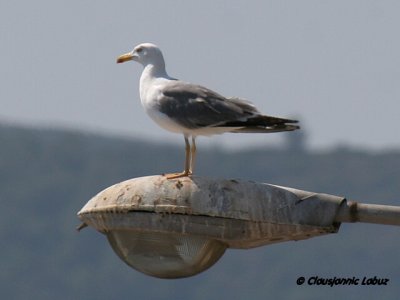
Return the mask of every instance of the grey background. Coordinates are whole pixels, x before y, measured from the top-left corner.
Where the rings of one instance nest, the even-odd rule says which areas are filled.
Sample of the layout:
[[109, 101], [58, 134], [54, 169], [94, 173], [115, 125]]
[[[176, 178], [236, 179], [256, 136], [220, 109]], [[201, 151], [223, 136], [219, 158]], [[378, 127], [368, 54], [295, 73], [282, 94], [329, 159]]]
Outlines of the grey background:
[[[142, 67], [136, 63], [116, 65], [115, 60], [118, 55], [128, 51], [141, 42], [154, 42], [162, 48], [167, 63], [167, 70], [171, 76], [207, 86], [226, 96], [239, 96], [252, 101], [265, 113], [279, 116], [300, 118], [310, 146], [319, 149], [341, 144], [379, 149], [399, 147], [398, 122], [400, 87], [400, 56], [399, 28], [400, 2], [394, 1], [206, 1], [1, 1], [0, 6], [0, 121], [30, 125], [66, 127], [179, 143], [182, 138], [159, 128], [144, 114], [139, 101], [138, 82]], [[282, 136], [238, 135], [229, 134], [217, 138], [201, 139], [202, 145], [237, 147], [250, 144], [275, 145]]]

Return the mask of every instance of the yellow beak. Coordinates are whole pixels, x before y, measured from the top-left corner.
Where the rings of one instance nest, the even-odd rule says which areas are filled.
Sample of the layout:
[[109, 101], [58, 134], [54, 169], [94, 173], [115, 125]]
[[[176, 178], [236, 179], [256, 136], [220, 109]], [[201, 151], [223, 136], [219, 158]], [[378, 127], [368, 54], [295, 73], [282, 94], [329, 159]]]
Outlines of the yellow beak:
[[133, 57], [132, 53], [127, 53], [125, 54], [124, 54], [118, 57], [117, 59], [117, 63], [122, 63], [128, 61], [133, 60], [134, 55]]

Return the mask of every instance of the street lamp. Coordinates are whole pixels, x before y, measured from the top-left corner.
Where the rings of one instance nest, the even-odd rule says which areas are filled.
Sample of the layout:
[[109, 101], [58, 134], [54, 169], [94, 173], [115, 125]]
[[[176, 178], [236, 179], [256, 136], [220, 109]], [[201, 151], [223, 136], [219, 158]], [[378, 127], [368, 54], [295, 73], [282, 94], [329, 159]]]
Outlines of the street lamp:
[[320, 235], [338, 232], [341, 222], [364, 222], [400, 225], [400, 207], [364, 204], [348, 201], [342, 197], [305, 191], [257, 182], [233, 180], [218, 180], [194, 176], [171, 180], [161, 176], [151, 176], [131, 179], [114, 185], [102, 191], [91, 199], [77, 214], [85, 226], [89, 225], [106, 235], [113, 249], [122, 260], [135, 269], [149, 275], [162, 278], [175, 278], [192, 276], [205, 270], [214, 264], [224, 253], [227, 248], [246, 249], [285, 241], [306, 239]]

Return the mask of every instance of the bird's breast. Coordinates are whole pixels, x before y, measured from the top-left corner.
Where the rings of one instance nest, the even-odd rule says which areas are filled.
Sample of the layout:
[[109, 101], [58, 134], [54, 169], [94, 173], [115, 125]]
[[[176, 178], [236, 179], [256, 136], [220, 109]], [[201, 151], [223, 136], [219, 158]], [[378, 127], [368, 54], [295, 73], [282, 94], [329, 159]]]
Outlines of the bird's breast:
[[169, 131], [180, 133], [182, 133], [184, 129], [166, 115], [160, 111], [160, 99], [163, 97], [162, 88], [164, 85], [158, 80], [154, 80], [151, 82], [141, 82], [140, 89], [140, 93], [141, 103], [145, 111], [150, 118], [161, 127]]

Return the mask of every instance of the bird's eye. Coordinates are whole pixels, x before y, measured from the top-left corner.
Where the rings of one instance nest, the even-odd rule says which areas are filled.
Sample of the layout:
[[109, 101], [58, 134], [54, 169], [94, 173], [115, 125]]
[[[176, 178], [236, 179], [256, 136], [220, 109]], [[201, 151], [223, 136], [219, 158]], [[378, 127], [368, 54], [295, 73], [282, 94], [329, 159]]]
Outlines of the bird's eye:
[[140, 48], [136, 49], [137, 54], [138, 53], [141, 53], [143, 50], [143, 48]]

